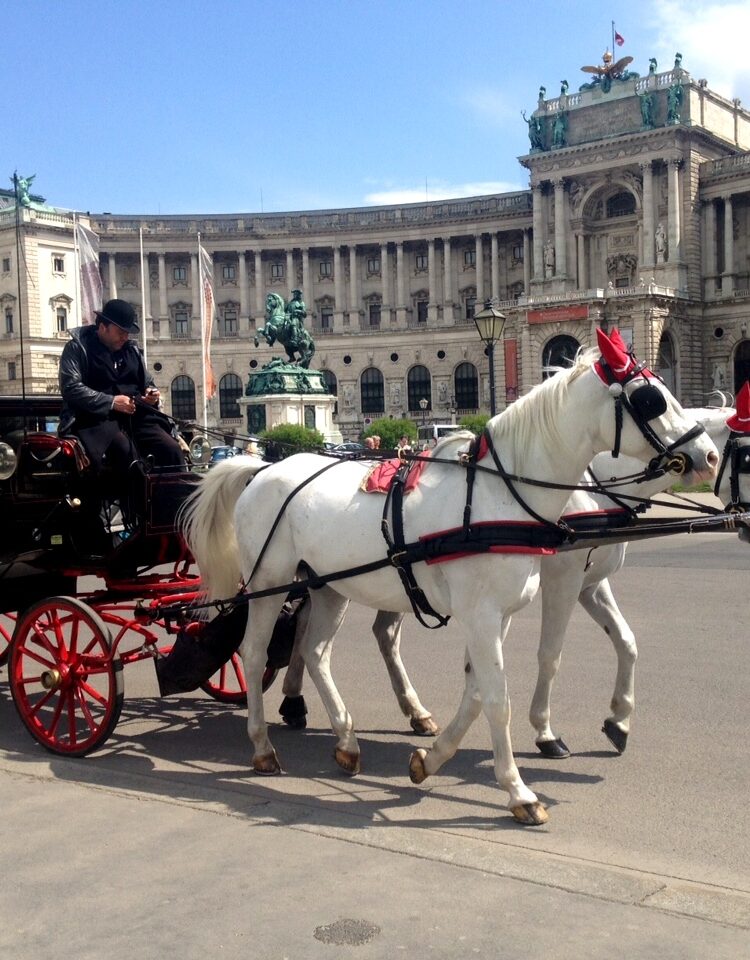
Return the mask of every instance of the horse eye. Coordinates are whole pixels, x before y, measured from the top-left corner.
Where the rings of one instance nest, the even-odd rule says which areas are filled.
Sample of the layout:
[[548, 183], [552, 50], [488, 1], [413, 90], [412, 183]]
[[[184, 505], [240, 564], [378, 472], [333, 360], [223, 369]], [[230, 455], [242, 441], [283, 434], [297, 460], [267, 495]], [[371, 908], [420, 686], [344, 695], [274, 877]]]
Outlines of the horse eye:
[[639, 417], [646, 421], [658, 418], [666, 412], [667, 408], [666, 399], [659, 389], [649, 384], [646, 384], [635, 389], [628, 399]]

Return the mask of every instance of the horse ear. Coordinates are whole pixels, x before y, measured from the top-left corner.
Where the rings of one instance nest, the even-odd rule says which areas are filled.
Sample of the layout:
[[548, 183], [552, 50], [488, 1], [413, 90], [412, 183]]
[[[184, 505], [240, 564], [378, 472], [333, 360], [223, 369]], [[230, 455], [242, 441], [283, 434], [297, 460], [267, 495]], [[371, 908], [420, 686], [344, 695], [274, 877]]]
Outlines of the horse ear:
[[601, 328], [597, 328], [597, 335], [598, 345], [604, 359], [617, 380], [623, 379], [633, 366], [633, 361], [617, 329], [613, 330], [610, 337]]

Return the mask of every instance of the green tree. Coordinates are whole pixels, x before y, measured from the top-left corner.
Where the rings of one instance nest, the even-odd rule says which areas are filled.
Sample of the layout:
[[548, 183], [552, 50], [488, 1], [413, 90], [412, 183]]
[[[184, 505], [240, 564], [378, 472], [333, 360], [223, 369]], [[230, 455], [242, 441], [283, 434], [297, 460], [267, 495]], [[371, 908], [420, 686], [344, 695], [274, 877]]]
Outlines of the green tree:
[[373, 422], [362, 434], [362, 438], [378, 435], [381, 439], [380, 449], [384, 450], [395, 449], [398, 441], [403, 435], [407, 435], [412, 443], [416, 442], [418, 436], [416, 425], [409, 419], [399, 419], [381, 418]]
[[481, 434], [490, 416], [483, 414], [471, 414], [463, 416], [460, 420], [460, 426], [471, 431], [477, 435]]
[[281, 424], [269, 430], [265, 430], [259, 436], [265, 442], [267, 459], [277, 460], [298, 453], [308, 451], [319, 451], [324, 445], [324, 436], [317, 430], [294, 424]]

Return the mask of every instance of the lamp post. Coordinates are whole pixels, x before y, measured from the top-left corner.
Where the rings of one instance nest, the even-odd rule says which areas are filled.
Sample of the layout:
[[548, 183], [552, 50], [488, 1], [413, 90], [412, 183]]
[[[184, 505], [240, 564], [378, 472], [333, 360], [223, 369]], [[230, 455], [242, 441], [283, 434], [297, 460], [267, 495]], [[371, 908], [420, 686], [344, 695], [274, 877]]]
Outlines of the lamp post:
[[489, 363], [490, 407], [490, 416], [496, 416], [496, 404], [494, 366], [494, 347], [496, 342], [502, 338], [506, 317], [498, 308], [493, 305], [492, 300], [486, 300], [483, 309], [474, 315], [473, 319], [481, 340], [486, 344]]
[[428, 400], [425, 398], [423, 398], [418, 401], [421, 412], [422, 422], [422, 426], [424, 426], [426, 421], [426, 413], [428, 405]]

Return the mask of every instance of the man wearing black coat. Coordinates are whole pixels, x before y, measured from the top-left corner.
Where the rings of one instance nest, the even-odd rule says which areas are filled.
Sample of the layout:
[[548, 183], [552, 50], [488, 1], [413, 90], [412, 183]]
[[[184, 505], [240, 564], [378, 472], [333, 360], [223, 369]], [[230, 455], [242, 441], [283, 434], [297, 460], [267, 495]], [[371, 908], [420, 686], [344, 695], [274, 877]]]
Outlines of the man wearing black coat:
[[171, 424], [168, 418], [156, 409], [161, 395], [146, 370], [142, 355], [137, 345], [129, 340], [130, 333], [138, 331], [135, 312], [131, 305], [121, 299], [111, 299], [96, 315], [96, 324], [74, 328], [62, 354], [59, 374], [60, 388], [64, 403], [59, 431], [61, 435], [77, 435], [82, 442], [95, 472], [99, 473], [105, 464], [126, 493], [128, 473], [135, 460], [150, 457], [156, 466], [184, 468], [184, 456], [177, 441], [171, 434]]

